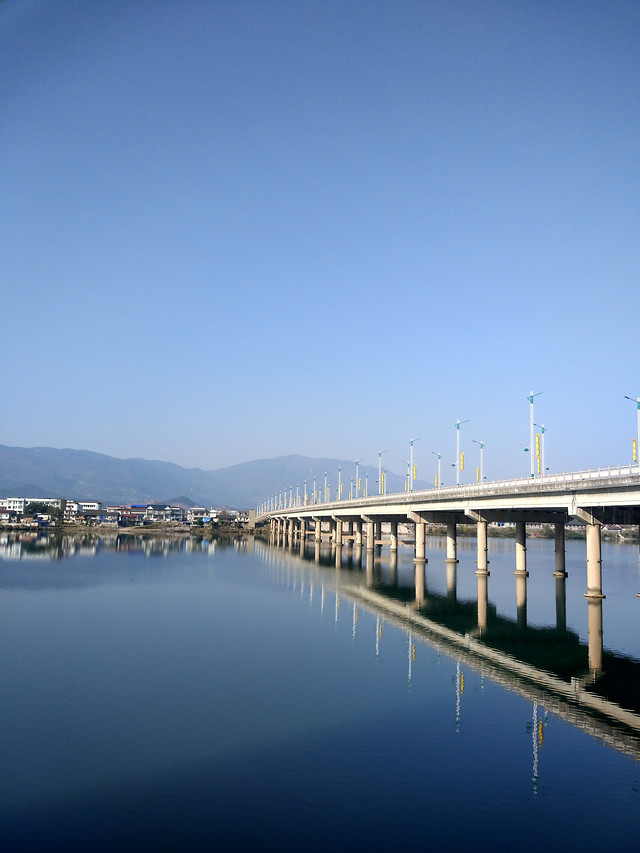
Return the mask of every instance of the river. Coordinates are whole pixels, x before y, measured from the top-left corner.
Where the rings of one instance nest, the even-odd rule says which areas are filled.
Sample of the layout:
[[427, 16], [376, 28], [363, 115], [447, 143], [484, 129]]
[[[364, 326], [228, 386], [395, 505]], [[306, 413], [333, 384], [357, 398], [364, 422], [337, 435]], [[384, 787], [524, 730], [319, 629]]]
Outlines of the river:
[[637, 545], [603, 542], [603, 586], [606, 597], [593, 614], [586, 598], [585, 542], [567, 541], [567, 581], [554, 579], [553, 541], [529, 539], [527, 584], [517, 584], [513, 541], [489, 539], [490, 578], [483, 589], [475, 576], [475, 540], [459, 539], [457, 568], [446, 567], [444, 541], [428, 537], [428, 563], [417, 593], [412, 549], [404, 545], [393, 562], [387, 549], [369, 558], [350, 549], [278, 548], [256, 538], [232, 542], [165, 541], [115, 536], [85, 540], [4, 537], [0, 544], [0, 679], [2, 684], [0, 840], [3, 850], [428, 850], [637, 850], [640, 825], [640, 584]]

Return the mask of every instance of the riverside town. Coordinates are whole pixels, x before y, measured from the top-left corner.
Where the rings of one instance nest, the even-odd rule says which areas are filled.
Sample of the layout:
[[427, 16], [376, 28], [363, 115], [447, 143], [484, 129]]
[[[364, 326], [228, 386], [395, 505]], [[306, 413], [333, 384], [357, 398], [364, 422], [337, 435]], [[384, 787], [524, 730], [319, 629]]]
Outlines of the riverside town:
[[58, 498], [6, 497], [0, 499], [0, 525], [12, 527], [50, 527], [60, 523], [93, 526], [130, 527], [157, 524], [186, 525], [200, 526], [204, 524], [217, 525], [223, 523], [251, 529], [255, 526], [255, 511], [193, 506], [188, 508], [181, 505], [149, 504], [104, 505], [99, 501], [81, 501]]

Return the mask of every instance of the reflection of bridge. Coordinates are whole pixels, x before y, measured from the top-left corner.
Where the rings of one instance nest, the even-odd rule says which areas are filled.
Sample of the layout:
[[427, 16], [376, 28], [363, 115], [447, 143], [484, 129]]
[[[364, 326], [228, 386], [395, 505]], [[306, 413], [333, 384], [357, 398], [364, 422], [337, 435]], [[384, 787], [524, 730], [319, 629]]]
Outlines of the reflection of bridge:
[[[370, 611], [377, 618], [396, 624], [414, 640], [418, 638], [480, 674], [538, 704], [608, 745], [640, 760], [640, 695], [636, 689], [640, 679], [640, 662], [629, 657], [609, 652], [603, 648], [602, 598], [588, 599], [588, 641], [585, 645], [566, 625], [566, 575], [555, 578], [556, 627], [533, 627], [526, 623], [526, 578], [516, 576], [517, 598], [517, 616], [515, 621], [499, 615], [488, 600], [488, 574], [477, 575], [478, 601], [459, 601], [457, 597], [457, 571], [455, 563], [446, 562], [447, 595], [433, 594], [426, 589], [424, 564], [416, 564], [414, 586], [398, 587], [397, 554], [390, 554], [390, 577], [383, 581], [380, 558], [356, 545], [349, 562], [355, 572], [335, 572], [337, 621], [340, 596], [348, 598]], [[311, 551], [303, 546], [299, 553], [306, 560], [343, 569], [341, 547], [332, 548], [328, 561], [317, 542]], [[290, 551], [265, 549], [265, 559], [278, 559], [278, 554], [289, 555]], [[376, 629], [376, 654], [381, 633]], [[302, 565], [296, 560], [290, 565], [299, 569]], [[354, 609], [353, 630], [355, 634], [356, 617]]]
[[304, 541], [311, 533], [318, 542], [326, 532], [334, 544], [341, 544], [345, 539], [371, 550], [382, 542], [382, 523], [388, 524], [390, 551], [395, 552], [398, 547], [398, 523], [405, 522], [415, 526], [415, 562], [426, 562], [425, 541], [427, 523], [445, 524], [447, 531], [447, 560], [457, 561], [457, 524], [475, 524], [477, 531], [477, 574], [487, 574], [487, 528], [489, 523], [515, 522], [516, 532], [516, 575], [526, 576], [526, 523], [549, 523], [555, 526], [556, 576], [565, 576], [565, 524], [574, 518], [586, 526], [587, 575], [587, 597], [602, 598], [601, 548], [601, 528], [604, 523], [640, 524], [640, 466], [631, 466], [624, 468], [600, 470], [568, 475], [549, 475], [534, 479], [521, 479], [387, 495], [369, 496], [324, 503], [313, 503], [298, 496], [295, 502], [291, 494], [288, 500], [274, 498], [259, 507], [259, 518], [270, 520], [274, 540], [281, 542], [286, 538]]

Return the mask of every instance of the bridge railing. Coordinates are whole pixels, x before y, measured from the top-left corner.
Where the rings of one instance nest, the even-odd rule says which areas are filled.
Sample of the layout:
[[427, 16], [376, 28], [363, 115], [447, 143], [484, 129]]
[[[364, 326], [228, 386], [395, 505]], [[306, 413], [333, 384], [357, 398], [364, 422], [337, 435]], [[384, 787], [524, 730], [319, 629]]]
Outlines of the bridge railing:
[[400, 499], [400, 502], [409, 503], [416, 498], [444, 499], [489, 494], [500, 494], [511, 490], [526, 491], [543, 491], [547, 489], [563, 488], [572, 483], [587, 483], [593, 481], [631, 477], [640, 477], [640, 464], [601, 468], [542, 475], [491, 481], [483, 483], [476, 483], [401, 492], [387, 492], [382, 495], [371, 495], [350, 499], [345, 499], [333, 501], [311, 502], [287, 505], [278, 509], [263, 512], [257, 517], [264, 517], [277, 512], [295, 509], [323, 508], [334, 507], [373, 505], [387, 502], [392, 498]]

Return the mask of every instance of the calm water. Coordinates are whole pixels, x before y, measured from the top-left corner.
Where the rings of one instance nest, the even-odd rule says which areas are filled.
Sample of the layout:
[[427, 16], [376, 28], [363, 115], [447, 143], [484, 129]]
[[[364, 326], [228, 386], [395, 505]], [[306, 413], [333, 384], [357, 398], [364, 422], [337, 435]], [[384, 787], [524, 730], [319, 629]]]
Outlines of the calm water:
[[[0, 839], [2, 850], [514, 850], [638, 850], [640, 841], [640, 714], [635, 729], [604, 714], [585, 711], [535, 684], [441, 642], [401, 616], [416, 613], [412, 551], [406, 546], [393, 566], [387, 549], [371, 564], [345, 547], [336, 564], [336, 551], [289, 551], [258, 542], [226, 547], [112, 539], [97, 546], [0, 543], [0, 681], [2, 685]], [[584, 542], [567, 542], [567, 579], [560, 592], [554, 578], [553, 542], [529, 540], [526, 606], [514, 578], [514, 542], [491, 539], [486, 627], [479, 633], [474, 540], [460, 540], [455, 588], [447, 576], [443, 541], [431, 538], [422, 613], [440, 626], [459, 629], [510, 661], [520, 652], [533, 672], [552, 673], [556, 683], [575, 685], [636, 710], [640, 704], [640, 580], [637, 545], [603, 544], [602, 674], [589, 685], [589, 631]]]

